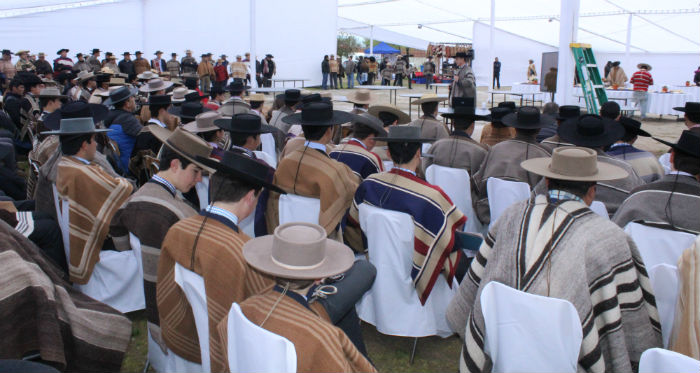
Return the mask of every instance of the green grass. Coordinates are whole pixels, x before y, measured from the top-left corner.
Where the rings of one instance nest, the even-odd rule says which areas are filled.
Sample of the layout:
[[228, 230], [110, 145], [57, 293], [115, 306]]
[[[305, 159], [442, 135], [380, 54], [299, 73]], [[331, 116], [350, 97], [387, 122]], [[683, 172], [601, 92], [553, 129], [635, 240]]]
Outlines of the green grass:
[[[413, 338], [406, 338], [383, 335], [377, 332], [375, 326], [363, 323], [362, 328], [366, 345], [369, 352], [370, 358], [380, 372], [457, 372], [461, 344], [459, 339], [455, 336], [444, 339], [437, 337], [425, 337], [418, 340], [417, 350], [413, 366], [409, 363], [410, 355], [413, 344]], [[142, 372], [145, 364], [147, 353], [147, 341], [146, 318], [144, 311], [128, 314], [133, 323], [132, 337], [122, 365], [121, 372], [128, 373]], [[148, 372], [153, 372], [152, 367]]]

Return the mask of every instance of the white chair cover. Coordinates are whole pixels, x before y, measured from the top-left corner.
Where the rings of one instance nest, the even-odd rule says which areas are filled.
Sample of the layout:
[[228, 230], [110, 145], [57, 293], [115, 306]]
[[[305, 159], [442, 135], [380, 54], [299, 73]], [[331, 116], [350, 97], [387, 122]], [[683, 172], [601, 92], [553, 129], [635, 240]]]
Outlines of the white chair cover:
[[485, 350], [493, 362], [493, 372], [577, 372], [578, 357], [582, 340], [582, 327], [577, 311], [571, 303], [565, 300], [530, 294], [514, 289], [498, 282], [491, 281], [482, 289], [480, 300], [485, 326]]
[[529, 184], [522, 182], [511, 181], [490, 177], [487, 179], [487, 193], [489, 198], [490, 216], [490, 225], [494, 224], [503, 212], [504, 211], [513, 204], [529, 198], [530, 196], [530, 188]]
[[426, 180], [430, 183], [439, 186], [450, 198], [455, 205], [468, 218], [463, 231], [484, 234], [484, 228], [478, 219], [473, 208], [471, 195], [470, 176], [468, 172], [463, 169], [446, 167], [433, 164], [427, 168], [425, 172]]
[[[160, 346], [153, 338], [149, 329], [148, 334], [148, 361], [155, 371], [159, 373], [163, 373], [173, 371], [177, 371], [168, 369], [168, 359], [170, 354], [174, 355], [171, 350], [169, 353], [163, 351]], [[198, 368], [201, 369], [201, 364]]]
[[385, 161], [387, 160], [383, 161], [382, 160], [384, 171], [388, 171], [392, 169], [394, 165], [395, 164], [391, 161]]
[[286, 338], [271, 332], [254, 324], [245, 317], [237, 303], [233, 303], [228, 316], [227, 330], [228, 338], [228, 361], [230, 372], [238, 372], [242, 373], [253, 372], [296, 372], [297, 364], [297, 358], [294, 344]]
[[254, 239], [255, 235], [254, 222], [257, 207], [255, 208], [251, 214], [241, 221], [239, 223], [239, 227], [243, 233]]
[[679, 353], [659, 348], [651, 348], [643, 352], [640, 359], [639, 373], [654, 373], [663, 372], [672, 373], [695, 372], [700, 371], [700, 361], [694, 359]]
[[595, 213], [602, 217], [603, 217], [608, 220], [610, 220], [609, 214], [606, 207], [605, 206], [601, 201], [593, 201], [590, 206], [590, 209]]
[[670, 159], [670, 153], [663, 153], [665, 154], [661, 155], [658, 159], [663, 168], [665, 172], [665, 174], [669, 174], [672, 170]]
[[[187, 360], [174, 353], [172, 350], [168, 350], [166, 365], [166, 370], [165, 368], [164, 373], [171, 373], [175, 372], [180, 373], [200, 373], [204, 372], [202, 365]], [[149, 346], [149, 352], [150, 350], [150, 344]], [[149, 357], [150, 360], [150, 354]]]
[[274, 136], [270, 133], [265, 133], [260, 136], [262, 147], [262, 151], [268, 155], [272, 162], [271, 162], [266, 159], [264, 160], [272, 167], [276, 168], [277, 160], [277, 154]]
[[[91, 297], [114, 308], [123, 313], [137, 311], [145, 308], [145, 299], [143, 287], [143, 273], [141, 265], [140, 244], [138, 250], [116, 251], [100, 251], [99, 259], [94, 268], [88, 283], [82, 285], [74, 284], [74, 288]], [[69, 200], [60, 200], [55, 184], [53, 185], [54, 199], [57, 216], [61, 230], [67, 260], [70, 261], [69, 220]]]
[[683, 251], [694, 244], [696, 236], [688, 233], [669, 230], [651, 227], [636, 223], [628, 223], [623, 230], [634, 240], [647, 269], [648, 270], [659, 264], [665, 263], [677, 267], [677, 263]]
[[202, 364], [201, 367], [201, 372], [208, 373], [211, 371], [210, 362], [208, 312], [205, 287], [203, 278], [197, 274], [183, 267], [179, 263], [175, 263], [174, 274], [174, 280], [181, 288], [185, 294], [193, 313], [199, 341]]
[[676, 305], [680, 287], [679, 280], [678, 267], [663, 263], [655, 266], [648, 270], [652, 286], [656, 299], [656, 303], [660, 318], [664, 347], [668, 347], [675, 317]]
[[421, 154], [427, 154], [428, 151], [432, 145], [431, 143], [423, 143], [422, 146], [422, 150]]
[[446, 309], [458, 286], [456, 281], [449, 288], [444, 276], [439, 275], [425, 305], [421, 305], [411, 277], [413, 246], [414, 248], [414, 225], [412, 217], [407, 214], [379, 208], [362, 203], [359, 207], [359, 212], [361, 228], [367, 237], [369, 260], [377, 269], [377, 275], [372, 287], [356, 305], [359, 317], [366, 322], [376, 326], [378, 331], [384, 334], [409, 337], [421, 337], [435, 335], [446, 337], [453, 334], [445, 319]]
[[292, 194], [287, 194], [285, 195], [280, 195], [279, 202], [279, 221], [280, 225], [291, 222], [304, 222], [318, 224], [320, 211], [320, 200], [315, 198], [305, 197]]
[[209, 176], [203, 176], [201, 181], [196, 184], [195, 187], [198, 197], [200, 210], [204, 210], [208, 206], [209, 202]]
[[267, 164], [273, 168], [276, 168], [277, 163], [277, 159], [271, 155], [264, 151], [254, 151], [255, 155], [260, 159], [261, 159], [267, 163]]

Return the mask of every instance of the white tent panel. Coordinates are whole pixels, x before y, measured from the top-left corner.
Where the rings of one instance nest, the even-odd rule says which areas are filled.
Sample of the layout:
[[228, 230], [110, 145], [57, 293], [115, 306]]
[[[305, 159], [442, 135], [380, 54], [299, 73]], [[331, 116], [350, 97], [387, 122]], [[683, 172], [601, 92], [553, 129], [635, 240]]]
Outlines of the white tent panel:
[[409, 36], [405, 33], [390, 31], [385, 28], [376, 26], [372, 27], [366, 24], [348, 19], [346, 18], [338, 17], [338, 30], [344, 32], [369, 39], [377, 40], [409, 47], [410, 48], [425, 49], [429, 43], [426, 39]]
[[686, 81], [693, 82], [694, 72], [700, 64], [700, 56], [696, 53], [661, 54], [641, 53], [630, 53], [629, 62], [625, 62], [625, 53], [607, 53], [594, 51], [595, 57], [601, 73], [607, 61], [621, 61], [621, 65], [629, 78], [637, 69], [636, 65], [641, 62], [649, 63], [652, 67], [651, 73], [655, 84], [655, 88], [660, 89], [663, 85], [667, 85], [671, 89], [677, 89], [676, 85], [684, 85]]

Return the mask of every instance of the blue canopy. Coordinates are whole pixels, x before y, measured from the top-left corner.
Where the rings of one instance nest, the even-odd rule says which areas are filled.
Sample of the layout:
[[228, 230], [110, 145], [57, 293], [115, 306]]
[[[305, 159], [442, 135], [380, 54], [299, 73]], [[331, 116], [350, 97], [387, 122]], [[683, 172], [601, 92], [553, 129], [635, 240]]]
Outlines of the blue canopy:
[[[387, 44], [383, 42], [380, 42], [380, 43], [374, 46], [372, 50], [373, 55], [374, 54], [396, 54], [400, 53], [400, 50], [394, 48]], [[367, 48], [364, 52], [365, 54], [369, 54], [371, 49]]]

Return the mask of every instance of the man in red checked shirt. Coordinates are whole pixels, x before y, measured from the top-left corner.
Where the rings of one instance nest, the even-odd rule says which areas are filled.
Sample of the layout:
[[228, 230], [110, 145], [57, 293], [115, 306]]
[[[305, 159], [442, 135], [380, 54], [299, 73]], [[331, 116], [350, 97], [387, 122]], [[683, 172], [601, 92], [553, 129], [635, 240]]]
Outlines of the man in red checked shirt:
[[653, 85], [653, 78], [649, 72], [652, 68], [649, 64], [643, 63], [639, 63], [637, 66], [639, 70], [633, 74], [630, 80], [634, 87], [633, 98], [641, 112], [641, 118], [645, 120], [648, 107], [648, 87]]

